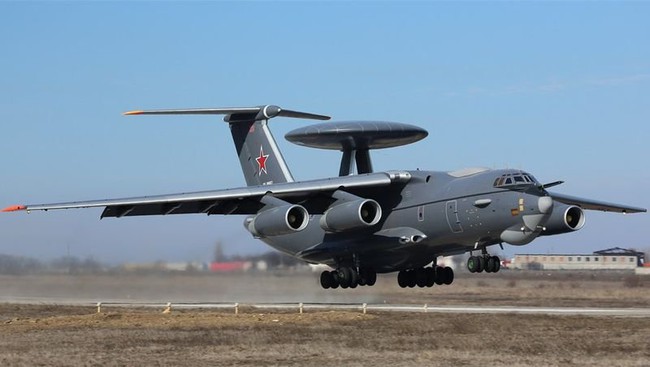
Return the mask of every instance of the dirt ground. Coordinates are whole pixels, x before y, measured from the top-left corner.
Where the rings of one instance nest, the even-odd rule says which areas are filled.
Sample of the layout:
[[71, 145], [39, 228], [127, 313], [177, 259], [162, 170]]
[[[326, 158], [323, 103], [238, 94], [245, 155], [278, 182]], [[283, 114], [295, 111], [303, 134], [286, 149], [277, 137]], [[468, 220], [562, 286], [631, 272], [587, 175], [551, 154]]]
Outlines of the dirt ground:
[[[396, 286], [393, 277], [382, 277], [374, 288], [362, 287], [352, 290], [319, 290], [311, 274], [272, 276], [211, 276], [159, 275], [0, 277], [0, 366], [139, 365], [307, 366], [316, 365], [367, 366], [459, 365], [560, 366], [650, 366], [650, 318], [500, 314], [368, 313], [344, 311], [267, 312], [243, 307], [240, 314], [210, 310], [174, 310], [166, 315], [156, 308], [131, 308], [106, 307], [98, 314], [92, 302], [128, 299], [135, 302], [199, 301], [318, 302], [427, 303], [431, 305], [507, 305], [593, 307], [650, 307], [649, 280], [642, 278], [630, 278], [629, 274], [505, 273], [494, 276], [460, 275], [452, 286], [427, 289], [402, 289]], [[70, 301], [79, 305], [66, 306], [56, 301]]]
[[90, 307], [64, 307], [41, 305], [1, 305], [0, 311], [4, 319], [0, 325], [0, 366], [139, 365], [308, 366], [325, 364], [348, 366], [405, 366], [422, 365], [443, 366], [466, 365], [516, 366], [531, 365], [556, 366], [574, 365], [587, 366], [645, 366], [650, 364], [650, 318], [571, 317], [561, 316], [440, 314], [363, 313], [346, 311], [294, 313], [223, 313], [205, 310], [177, 311], [167, 314], [149, 309], [116, 309], [98, 314]]

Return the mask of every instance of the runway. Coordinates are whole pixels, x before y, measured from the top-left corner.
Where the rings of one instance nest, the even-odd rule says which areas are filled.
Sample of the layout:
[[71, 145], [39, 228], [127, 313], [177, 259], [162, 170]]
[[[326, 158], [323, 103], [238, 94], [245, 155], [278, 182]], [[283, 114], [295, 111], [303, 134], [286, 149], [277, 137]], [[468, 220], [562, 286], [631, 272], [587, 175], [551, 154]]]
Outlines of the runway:
[[380, 312], [433, 313], [450, 314], [517, 314], [540, 315], [612, 317], [635, 317], [646, 318], [650, 317], [650, 308], [604, 308], [582, 307], [532, 307], [510, 306], [480, 306], [450, 305], [440, 306], [425, 304], [421, 305], [411, 304], [382, 304], [324, 303], [193, 303], [125, 302], [117, 301], [101, 302], [73, 301], [54, 302], [50, 299], [46, 301], [32, 300], [16, 300], [15, 303], [28, 304], [46, 304], [50, 305], [99, 307], [103, 311], [108, 311], [112, 308], [130, 308], [135, 307], [159, 309], [182, 310], [215, 309], [237, 313], [241, 310], [248, 312], [252, 309], [258, 311], [306, 312], [313, 311], [356, 311], [365, 313]]

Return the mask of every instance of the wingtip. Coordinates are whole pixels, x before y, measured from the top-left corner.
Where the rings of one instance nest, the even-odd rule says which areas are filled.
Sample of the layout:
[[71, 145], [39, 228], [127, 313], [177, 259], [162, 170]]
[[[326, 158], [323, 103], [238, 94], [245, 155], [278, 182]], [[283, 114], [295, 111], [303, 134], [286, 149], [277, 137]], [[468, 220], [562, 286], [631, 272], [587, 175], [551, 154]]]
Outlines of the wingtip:
[[26, 206], [22, 205], [14, 205], [5, 208], [0, 211], [3, 212], [10, 212], [26, 210]]
[[136, 110], [132, 111], [128, 111], [123, 113], [123, 115], [127, 116], [132, 115], [138, 115], [143, 114], [144, 111], [140, 110]]

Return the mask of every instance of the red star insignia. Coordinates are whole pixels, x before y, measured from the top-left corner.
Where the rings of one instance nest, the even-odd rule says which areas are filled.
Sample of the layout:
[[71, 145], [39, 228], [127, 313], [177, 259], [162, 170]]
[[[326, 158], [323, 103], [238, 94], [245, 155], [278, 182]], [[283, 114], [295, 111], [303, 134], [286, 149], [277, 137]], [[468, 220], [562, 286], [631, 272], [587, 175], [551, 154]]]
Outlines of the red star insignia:
[[269, 156], [269, 154], [264, 154], [262, 146], [260, 148], [260, 155], [256, 159], [258, 166], [259, 171], [258, 174], [259, 176], [263, 172], [266, 174], [268, 174], [266, 167], [266, 162]]

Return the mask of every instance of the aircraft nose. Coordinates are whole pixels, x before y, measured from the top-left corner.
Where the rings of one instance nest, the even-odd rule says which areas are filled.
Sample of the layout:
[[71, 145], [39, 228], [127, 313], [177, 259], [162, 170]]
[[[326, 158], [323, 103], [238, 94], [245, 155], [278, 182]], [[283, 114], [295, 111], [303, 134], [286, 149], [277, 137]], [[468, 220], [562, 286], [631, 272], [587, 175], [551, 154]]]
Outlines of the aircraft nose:
[[547, 214], [551, 212], [553, 208], [553, 200], [551, 197], [547, 196], [542, 196], [544, 197], [539, 197], [538, 202], [538, 207], [539, 211], [543, 214]]

